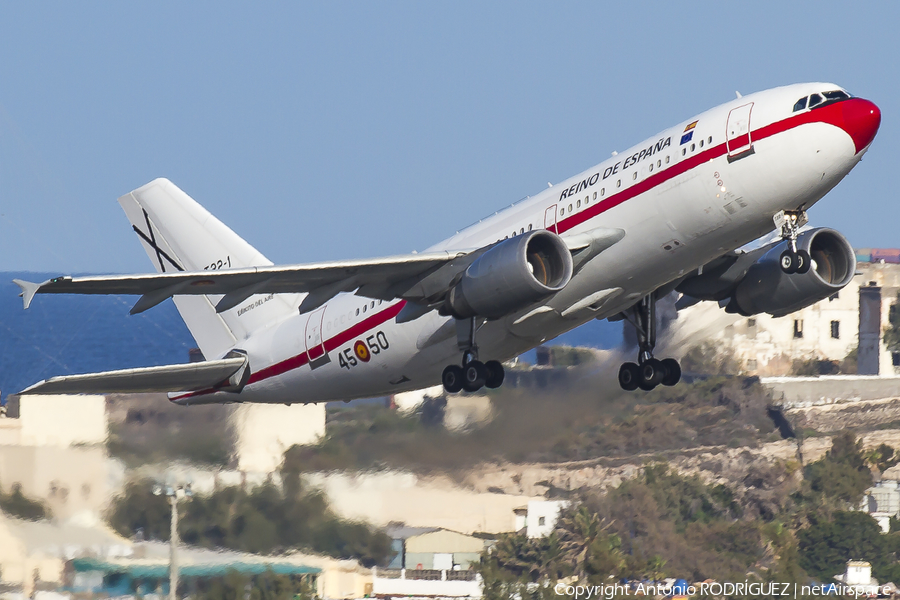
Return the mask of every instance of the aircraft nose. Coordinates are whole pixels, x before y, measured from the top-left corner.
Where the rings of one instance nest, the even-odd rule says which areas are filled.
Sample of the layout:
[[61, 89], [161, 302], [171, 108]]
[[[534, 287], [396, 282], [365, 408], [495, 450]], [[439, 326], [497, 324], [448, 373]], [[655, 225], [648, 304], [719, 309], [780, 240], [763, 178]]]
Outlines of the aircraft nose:
[[879, 128], [881, 120], [881, 111], [873, 102], [859, 98], [852, 98], [841, 103], [844, 124], [842, 128], [850, 135], [854, 142], [857, 154], [866, 148], [873, 140]]

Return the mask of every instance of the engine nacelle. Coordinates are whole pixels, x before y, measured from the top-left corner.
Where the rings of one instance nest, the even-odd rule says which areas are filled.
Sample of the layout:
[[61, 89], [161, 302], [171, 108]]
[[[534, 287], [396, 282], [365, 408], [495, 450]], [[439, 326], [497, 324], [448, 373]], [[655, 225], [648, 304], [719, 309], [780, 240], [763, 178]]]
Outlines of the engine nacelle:
[[573, 269], [572, 256], [565, 243], [558, 235], [546, 230], [535, 230], [500, 242], [476, 259], [466, 270], [457, 284], [451, 288], [443, 311], [458, 318], [466, 318], [476, 316], [496, 319], [526, 307], [531, 304], [542, 300], [562, 290], [572, 277]]
[[855, 252], [844, 236], [832, 229], [820, 228], [803, 232], [798, 236], [797, 247], [807, 251], [811, 258], [811, 268], [805, 273], [786, 274], [780, 267], [780, 256], [789, 246], [787, 240], [774, 244], [749, 268], [734, 290], [726, 310], [748, 316], [764, 312], [776, 317], [782, 316], [811, 305], [837, 292], [850, 282], [856, 271]]

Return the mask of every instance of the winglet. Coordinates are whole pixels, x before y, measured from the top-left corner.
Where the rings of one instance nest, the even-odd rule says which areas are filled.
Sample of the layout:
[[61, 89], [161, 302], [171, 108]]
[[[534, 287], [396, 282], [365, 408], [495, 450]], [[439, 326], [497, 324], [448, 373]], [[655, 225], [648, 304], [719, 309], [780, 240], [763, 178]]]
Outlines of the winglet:
[[18, 279], [14, 279], [13, 282], [21, 288], [21, 292], [18, 296], [23, 298], [24, 309], [28, 309], [34, 296], [42, 286], [49, 282], [49, 280], [42, 283], [34, 283]]

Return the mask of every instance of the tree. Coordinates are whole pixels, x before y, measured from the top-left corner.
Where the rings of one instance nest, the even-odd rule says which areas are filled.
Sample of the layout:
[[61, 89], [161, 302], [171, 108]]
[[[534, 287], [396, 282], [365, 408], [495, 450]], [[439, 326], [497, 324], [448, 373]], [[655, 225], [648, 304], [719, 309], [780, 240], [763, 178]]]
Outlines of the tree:
[[29, 520], [38, 520], [50, 517], [50, 511], [43, 503], [29, 498], [22, 493], [20, 484], [16, 483], [12, 485], [11, 491], [8, 495], [4, 495], [0, 490], [0, 510], [20, 519]]
[[822, 459], [806, 466], [804, 474], [812, 492], [833, 501], [837, 501], [855, 506], [859, 503], [866, 489], [872, 485], [872, 475], [867, 466], [861, 444], [851, 432], [845, 432], [832, 439], [832, 447]]
[[852, 559], [865, 560], [872, 564], [874, 573], [889, 566], [889, 553], [879, 525], [869, 514], [856, 511], [836, 511], [832, 520], [814, 517], [810, 527], [799, 532], [800, 567], [810, 574], [824, 581], [830, 581], [833, 576], [844, 571], [847, 561]]

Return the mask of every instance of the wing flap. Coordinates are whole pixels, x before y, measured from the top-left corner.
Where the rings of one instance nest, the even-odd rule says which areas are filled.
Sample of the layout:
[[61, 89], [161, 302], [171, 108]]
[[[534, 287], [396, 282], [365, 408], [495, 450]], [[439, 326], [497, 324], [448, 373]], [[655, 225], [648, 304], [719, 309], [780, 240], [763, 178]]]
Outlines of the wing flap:
[[184, 364], [119, 370], [94, 373], [53, 377], [35, 384], [20, 392], [20, 394], [87, 394], [192, 391], [230, 384], [235, 375], [241, 375], [248, 362], [246, 355], [218, 360]]

